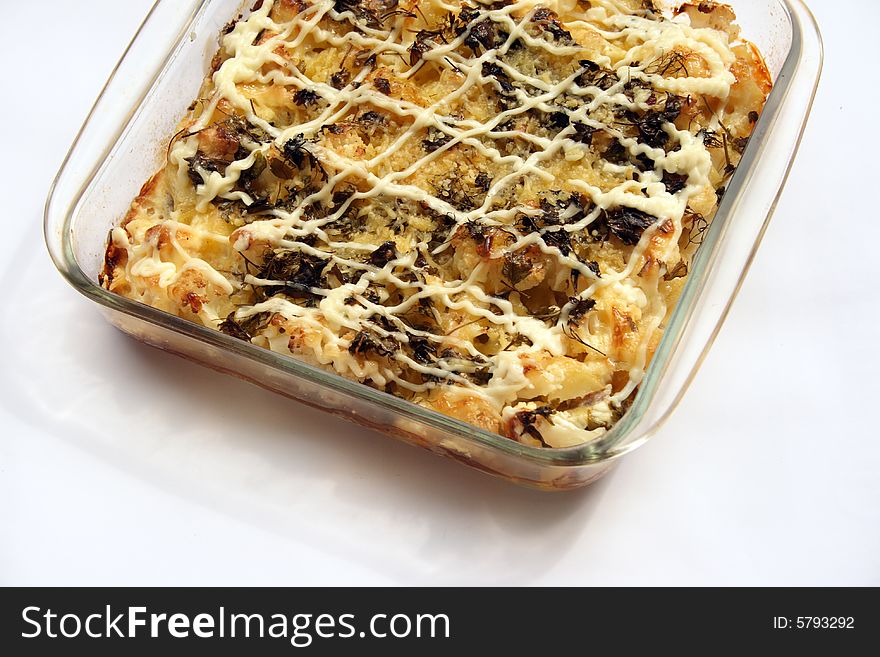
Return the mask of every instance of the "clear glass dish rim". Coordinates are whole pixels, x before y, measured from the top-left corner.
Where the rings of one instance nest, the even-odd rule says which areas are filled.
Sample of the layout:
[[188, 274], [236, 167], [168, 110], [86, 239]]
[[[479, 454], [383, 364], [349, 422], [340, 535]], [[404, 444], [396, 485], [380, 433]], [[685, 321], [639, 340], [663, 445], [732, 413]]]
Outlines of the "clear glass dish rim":
[[[809, 106], [798, 132], [797, 141], [787, 161], [781, 183], [732, 293], [726, 300], [708, 340], [702, 347], [682, 386], [663, 415], [634, 440], [625, 442], [630, 429], [636, 426], [653, 399], [655, 390], [698, 304], [694, 304], [715, 262], [715, 255], [726, 225], [731, 219], [735, 198], [747, 190], [743, 165], [751, 166], [766, 148], [764, 141], [751, 140], [737, 171], [732, 178], [661, 340], [631, 406], [620, 420], [600, 440], [565, 448], [540, 448], [523, 444], [297, 360], [231, 337], [219, 332], [107, 291], [87, 276], [78, 263], [72, 245], [72, 223], [90, 182], [121, 138], [177, 53], [177, 47], [212, 0], [199, 0], [166, 54], [113, 136], [75, 196], [67, 202], [60, 235], [53, 234], [51, 211], [59, 181], [66, 172], [83, 135], [95, 117], [95, 112], [123, 64], [159, 5], [168, 0], [155, 0], [110, 75], [78, 132], [49, 189], [44, 212], [44, 239], [56, 268], [77, 291], [100, 305], [234, 353], [266, 366], [375, 405], [410, 419], [525, 461], [544, 466], [576, 466], [597, 464], [615, 459], [645, 443], [662, 425], [677, 407], [710, 349], [741, 287], [780, 196], [805, 129]], [[798, 78], [794, 75], [806, 38], [812, 39], [819, 49], [819, 67], [810, 94], [810, 106], [818, 86], [823, 54], [820, 34], [812, 13], [801, 0], [779, 0], [792, 27], [792, 43], [767, 102], [756, 131], [780, 110], [785, 95]], [[799, 21], [794, 6], [806, 22]]]

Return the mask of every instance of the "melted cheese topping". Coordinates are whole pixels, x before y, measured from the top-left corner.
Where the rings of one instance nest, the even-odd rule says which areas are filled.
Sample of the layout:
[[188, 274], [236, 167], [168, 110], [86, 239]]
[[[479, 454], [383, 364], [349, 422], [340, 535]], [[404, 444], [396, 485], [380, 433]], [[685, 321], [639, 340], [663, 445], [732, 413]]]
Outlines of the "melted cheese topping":
[[643, 377], [696, 248], [769, 91], [767, 71], [753, 47], [739, 41], [729, 8], [704, 1], [668, 18], [642, 0], [468, 3], [439, 0], [267, 0], [227, 27], [209, 79], [168, 149], [167, 165], [146, 184], [120, 227], [112, 231], [101, 283], [117, 292], [284, 354], [288, 354], [522, 442], [560, 448], [598, 437], [620, 417]]

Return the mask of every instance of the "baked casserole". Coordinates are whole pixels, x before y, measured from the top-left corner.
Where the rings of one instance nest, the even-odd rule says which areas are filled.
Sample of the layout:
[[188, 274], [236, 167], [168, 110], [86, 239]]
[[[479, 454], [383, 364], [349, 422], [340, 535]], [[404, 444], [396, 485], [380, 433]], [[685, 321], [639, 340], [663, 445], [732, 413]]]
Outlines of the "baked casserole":
[[472, 0], [266, 0], [226, 27], [203, 88], [166, 148], [166, 163], [145, 185], [109, 241], [100, 284], [112, 291], [527, 444], [562, 448], [596, 439], [621, 418], [639, 385], [688, 274], [688, 269], [770, 91], [770, 77], [758, 51], [740, 36], [730, 7], [710, 2], [684, 5], [670, 14], [643, 0], [477, 2]]

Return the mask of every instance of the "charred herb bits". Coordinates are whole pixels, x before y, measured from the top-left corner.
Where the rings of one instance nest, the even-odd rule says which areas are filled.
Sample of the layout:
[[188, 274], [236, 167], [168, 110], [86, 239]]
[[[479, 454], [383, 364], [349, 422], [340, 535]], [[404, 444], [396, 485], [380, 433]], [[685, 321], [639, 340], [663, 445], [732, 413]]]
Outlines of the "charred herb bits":
[[604, 220], [611, 234], [621, 240], [624, 244], [632, 246], [638, 244], [644, 231], [657, 221], [656, 217], [637, 209], [625, 206], [621, 206], [604, 212]]
[[266, 256], [257, 277], [271, 283], [255, 286], [258, 297], [265, 299], [280, 294], [299, 300], [309, 307], [316, 305], [322, 297], [314, 290], [326, 288], [327, 284], [324, 271], [328, 263], [323, 258], [288, 249], [277, 249]]

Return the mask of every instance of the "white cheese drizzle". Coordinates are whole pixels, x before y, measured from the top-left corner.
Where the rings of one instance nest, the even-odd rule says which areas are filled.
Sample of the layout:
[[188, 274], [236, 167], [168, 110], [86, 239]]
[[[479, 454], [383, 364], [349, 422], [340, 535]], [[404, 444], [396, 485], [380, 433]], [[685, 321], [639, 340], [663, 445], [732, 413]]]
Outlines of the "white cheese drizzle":
[[[566, 355], [570, 302], [561, 311], [555, 325], [516, 312], [512, 301], [485, 292], [486, 266], [477, 266], [466, 280], [440, 280], [425, 276], [401, 278], [394, 269], [414, 270], [417, 256], [435, 257], [450, 247], [448, 242], [431, 250], [425, 242], [382, 267], [342, 254], [373, 251], [374, 245], [332, 241], [325, 230], [359, 200], [385, 196], [420, 203], [460, 225], [504, 226], [513, 236], [508, 253], [532, 245], [589, 283], [577, 297], [586, 300], [605, 288], [642, 309], [644, 324], [626, 385], [610, 399], [617, 403], [629, 396], [642, 380], [649, 357], [649, 342], [667, 314], [662, 295], [625, 287], [663, 222], [673, 227], [668, 249], [676, 249], [688, 200], [710, 183], [711, 158], [702, 138], [666, 122], [664, 128], [675, 148], [653, 148], [625, 134], [614, 124], [596, 119], [605, 108], [647, 111], [646, 94], [626, 96], [626, 83], [635, 79], [662, 93], [726, 98], [734, 81], [729, 69], [734, 59], [723, 32], [693, 28], [685, 21], [624, 14], [613, 0], [595, 0], [580, 20], [565, 25], [594, 30], [625, 53], [613, 67], [617, 80], [605, 88], [578, 85], [580, 70], [559, 81], [525, 74], [502, 59], [517, 42], [559, 57], [590, 56], [606, 68], [612, 60], [569, 43], [560, 44], [526, 31], [539, 5], [556, 6], [554, 1], [519, 0], [503, 7], [478, 5], [479, 15], [456, 38], [435, 39], [414, 65], [404, 64], [417, 29], [432, 29], [423, 18], [401, 14], [387, 18], [379, 28], [357, 23], [358, 29], [341, 34], [322, 27], [322, 21], [358, 21], [353, 11], [336, 12], [333, 0], [318, 0], [283, 24], [271, 20], [272, 2], [266, 1], [221, 39], [226, 58], [213, 75], [213, 93], [184, 138], [177, 139], [169, 151], [169, 162], [178, 167], [175, 186], [192, 189], [186, 168], [198, 149], [198, 131], [208, 126], [223, 100], [272, 141], [243, 143], [247, 154], [219, 171], [197, 171], [204, 181], [195, 188], [197, 213], [221, 201], [255, 202], [250, 194], [235, 189], [240, 177], [260, 157], [300, 135], [327, 175], [323, 186], [292, 209], [272, 208], [236, 231], [230, 239], [234, 249], [244, 252], [255, 242], [298, 251], [359, 272], [358, 282], [310, 291], [321, 300], [311, 308], [279, 296], [238, 309], [237, 320], [264, 313], [277, 314], [321, 334], [313, 355], [316, 361], [380, 386], [390, 384], [421, 394], [440, 384], [486, 400], [507, 418], [532, 385], [523, 368], [523, 355]], [[656, 166], [606, 190], [578, 178], [563, 182], [587, 196], [593, 205], [579, 220], [552, 228], [573, 233], [587, 231], [604, 210], [628, 206], [658, 218], [642, 235], [622, 270], [596, 273], [585, 263], [547, 243], [539, 233], [519, 234], [510, 225], [515, 216], [536, 213], [534, 207], [498, 207], [496, 200], [518, 182], [531, 177], [553, 183], [547, 164], [563, 159], [577, 161], [588, 147], [573, 138], [576, 122], [607, 133], [634, 156], [646, 155]], [[375, 61], [406, 81], [428, 65], [457, 74], [460, 86], [427, 107], [387, 96], [368, 80], [371, 66], [365, 66], [341, 89], [308, 78], [284, 52], [294, 53], [305, 40], [342, 51], [353, 48], [375, 55]], [[464, 211], [407, 180], [435, 160], [462, 144], [509, 173], [493, 179], [480, 206]], [[484, 385], [472, 382], [462, 362], [417, 362], [402, 349], [389, 356], [403, 370], [420, 374], [421, 383], [349, 353], [350, 340], [340, 336], [366, 327], [382, 337], [390, 335], [403, 344], [416, 337], [438, 342], [488, 366], [492, 376]], [[405, 325], [398, 317], [415, 307], [424, 298], [439, 307], [528, 338], [528, 342], [484, 358], [467, 337], [440, 336]], [[161, 259], [155, 244], [132, 246], [123, 230], [115, 230], [112, 240], [129, 251], [129, 275], [156, 278], [161, 289], [173, 285], [185, 270], [196, 269], [227, 295], [244, 285], [277, 286], [285, 283], [249, 275], [238, 281], [216, 271], [204, 260], [192, 257], [172, 238], [182, 266]], [[337, 122], [366, 105], [400, 118], [404, 126], [388, 148], [368, 159], [351, 159], [321, 142], [321, 127]], [[325, 106], [312, 120], [280, 128], [261, 117], [241, 85], [254, 83], [315, 92]], [[484, 121], [454, 116], [448, 110], [479, 85], [500, 88], [498, 80], [484, 74], [486, 64], [499, 67], [514, 86], [509, 107]], [[579, 99], [578, 108], [566, 110], [570, 123], [551, 138], [509, 130], [506, 121], [530, 111], [554, 112], [564, 94]], [[647, 64], [679, 48], [697, 54], [709, 70], [704, 77], [666, 77], [650, 70]], [[461, 49], [473, 25], [487, 18], [508, 34], [503, 44], [466, 58]], [[388, 162], [396, 152], [428, 130], [437, 131], [446, 141], [405, 168], [396, 171]], [[305, 211], [311, 204], [329, 204], [336, 186], [347, 180], [358, 180], [358, 190], [326, 216], [311, 219]], [[580, 438], [553, 440], [563, 445], [597, 435], [560, 416], [545, 429]], [[371, 284], [403, 291], [403, 300], [393, 305], [363, 296]], [[507, 154], [496, 146], [500, 139], [514, 139], [531, 147], [528, 156]], [[660, 180], [664, 172], [686, 176], [684, 187], [672, 195]], [[285, 352], [288, 338], [278, 333], [259, 340]], [[460, 4], [431, 0], [421, 5], [457, 12]], [[633, 167], [606, 163], [609, 171], [626, 171]], [[201, 231], [198, 239], [217, 239], [208, 231]]]

